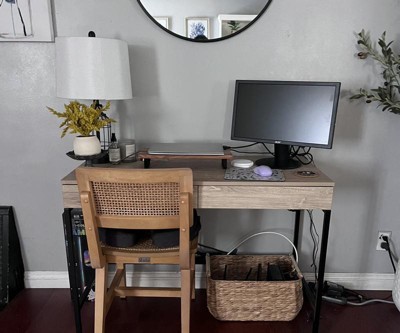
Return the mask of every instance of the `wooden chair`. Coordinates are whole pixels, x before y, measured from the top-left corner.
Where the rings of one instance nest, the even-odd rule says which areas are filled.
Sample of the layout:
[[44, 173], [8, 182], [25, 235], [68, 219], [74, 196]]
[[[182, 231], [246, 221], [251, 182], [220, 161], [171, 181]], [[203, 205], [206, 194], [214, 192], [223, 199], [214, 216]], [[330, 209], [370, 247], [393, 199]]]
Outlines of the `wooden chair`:
[[[137, 170], [131, 169], [87, 168], [83, 167], [76, 170], [76, 174], [84, 218], [91, 263], [96, 272], [95, 283], [96, 288], [95, 303], [95, 333], [104, 332], [105, 319], [114, 297], [138, 296], [175, 297], [181, 297], [181, 333], [189, 333], [190, 321], [190, 302], [194, 295], [195, 252], [197, 245], [197, 239], [190, 241], [190, 227], [193, 223], [192, 195], [193, 191], [193, 178], [191, 169], [146, 169]], [[129, 248], [116, 248], [102, 244], [99, 238], [99, 227], [103, 228], [126, 229], [179, 229], [179, 246], [172, 248], [160, 249], [148, 244], [139, 244]], [[151, 288], [127, 287], [125, 283], [125, 264], [179, 264], [181, 276], [181, 288]], [[116, 273], [108, 289], [107, 286], [108, 264], [116, 264]]]

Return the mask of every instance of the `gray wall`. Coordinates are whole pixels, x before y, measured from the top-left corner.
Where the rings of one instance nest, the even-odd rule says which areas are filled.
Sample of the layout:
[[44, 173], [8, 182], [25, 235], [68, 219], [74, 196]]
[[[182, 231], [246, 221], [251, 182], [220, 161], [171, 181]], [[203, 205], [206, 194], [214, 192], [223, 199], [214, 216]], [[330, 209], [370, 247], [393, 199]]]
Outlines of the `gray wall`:
[[[69, 1], [53, 0], [54, 23], [57, 36], [85, 36], [89, 30], [94, 30], [98, 36], [123, 39], [129, 42], [134, 99], [112, 103], [112, 115], [119, 119], [118, 136], [136, 139], [141, 146], [158, 141], [212, 141], [229, 143], [234, 79], [312, 80], [342, 81], [342, 89], [333, 150], [313, 150], [317, 165], [336, 182], [327, 264], [327, 272], [368, 272], [387, 273], [392, 271], [386, 253], [375, 251], [378, 230], [392, 230], [395, 243], [400, 240], [398, 196], [400, 183], [398, 175], [399, 151], [395, 145], [399, 138], [400, 116], [378, 111], [375, 106], [362, 103], [348, 103], [349, 90], [376, 84], [379, 71], [370, 60], [360, 61], [354, 56], [357, 52], [355, 33], [364, 28], [370, 30], [374, 39], [386, 30], [390, 39], [396, 39], [399, 52], [400, 4], [399, 0], [324, 0], [275, 0], [267, 11], [255, 25], [235, 38], [217, 43], [195, 44], [172, 37], [152, 23], [134, 0], [107, 1], [103, 0]], [[54, 43], [0, 43], [0, 93], [1, 107], [0, 140], [2, 147], [0, 162], [0, 203], [15, 206], [26, 270], [67, 270], [61, 218], [62, 206], [60, 179], [79, 164], [64, 155], [72, 146], [72, 135], [60, 140], [59, 120], [45, 110], [46, 105], [61, 109], [66, 100], [55, 98]], [[202, 210], [203, 231], [202, 243], [228, 250], [243, 236], [253, 232], [269, 229], [291, 234], [292, 213], [276, 211], [222, 211]], [[311, 271], [311, 240], [306, 219], [303, 232], [304, 238], [300, 263], [304, 271]], [[281, 248], [281, 242], [266, 236], [244, 246], [242, 250], [267, 251]], [[316, 213], [315, 218], [318, 225], [322, 214]]]

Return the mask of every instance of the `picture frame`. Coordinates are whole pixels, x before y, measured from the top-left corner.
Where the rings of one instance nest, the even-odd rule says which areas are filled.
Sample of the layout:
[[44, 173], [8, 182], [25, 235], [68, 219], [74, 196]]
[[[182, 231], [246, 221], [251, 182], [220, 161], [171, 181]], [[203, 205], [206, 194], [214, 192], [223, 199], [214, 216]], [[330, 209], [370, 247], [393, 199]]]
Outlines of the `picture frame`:
[[167, 29], [169, 29], [169, 23], [170, 25], [169, 18], [170, 17], [155, 16], [154, 18], [157, 22], [159, 24], [163, 27]]
[[219, 35], [220, 37], [224, 37], [232, 34], [242, 29], [246, 26], [258, 16], [256, 15], [239, 15], [241, 14], [234, 15], [220, 14], [222, 15], [218, 15], [219, 25]]
[[54, 42], [54, 35], [52, 17], [51, 4], [51, 0], [20, 0], [18, 1], [4, 1], [0, 2], [0, 42]]
[[210, 38], [210, 25], [209, 21], [210, 21], [208, 17], [189, 17], [185, 18], [185, 36], [191, 39], [201, 38], [205, 39], [206, 38]]

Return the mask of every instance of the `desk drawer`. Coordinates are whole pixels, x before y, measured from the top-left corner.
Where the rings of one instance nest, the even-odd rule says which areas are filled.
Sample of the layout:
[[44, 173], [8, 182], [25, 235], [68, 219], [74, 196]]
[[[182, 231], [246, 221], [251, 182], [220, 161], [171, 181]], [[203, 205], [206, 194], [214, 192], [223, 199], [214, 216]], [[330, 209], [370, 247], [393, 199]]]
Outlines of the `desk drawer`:
[[198, 208], [212, 208], [263, 209], [325, 209], [330, 210], [333, 197], [333, 187], [302, 187], [246, 186], [227, 186], [199, 186], [198, 191]]

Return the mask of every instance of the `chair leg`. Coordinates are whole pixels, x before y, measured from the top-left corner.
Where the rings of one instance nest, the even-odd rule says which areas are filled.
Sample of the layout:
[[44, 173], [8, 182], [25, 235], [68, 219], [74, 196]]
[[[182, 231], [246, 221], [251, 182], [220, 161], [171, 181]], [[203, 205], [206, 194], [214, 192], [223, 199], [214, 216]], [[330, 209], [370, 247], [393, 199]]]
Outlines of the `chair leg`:
[[94, 323], [95, 333], [103, 333], [105, 326], [105, 311], [107, 287], [107, 277], [108, 267], [106, 263], [106, 267], [96, 269], [95, 286], [95, 314]]
[[190, 329], [190, 316], [191, 296], [192, 289], [191, 286], [191, 270], [181, 270], [181, 333], [189, 333]]
[[[119, 284], [120, 287], [126, 287], [126, 265], [122, 263], [118, 263], [117, 265], [117, 269], [122, 269], [124, 270], [124, 274]], [[126, 299], [126, 296], [120, 296], [120, 299]]]
[[192, 292], [191, 297], [194, 301], [195, 297], [195, 254], [193, 254], [191, 260], [191, 286]]

